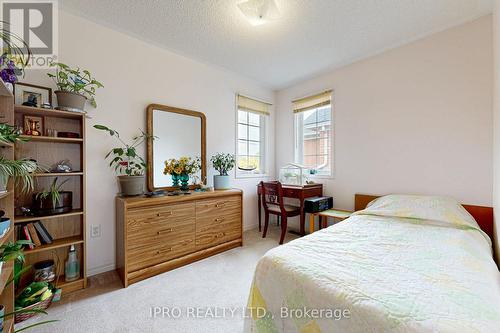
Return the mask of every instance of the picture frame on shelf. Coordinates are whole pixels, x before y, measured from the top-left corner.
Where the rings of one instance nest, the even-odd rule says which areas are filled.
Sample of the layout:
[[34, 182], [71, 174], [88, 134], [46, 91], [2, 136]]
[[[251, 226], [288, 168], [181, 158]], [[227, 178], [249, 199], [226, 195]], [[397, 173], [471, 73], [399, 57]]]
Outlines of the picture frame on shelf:
[[23, 118], [23, 132], [25, 135], [38, 136], [42, 136], [44, 132], [44, 117], [29, 115], [24, 115]]
[[15, 105], [23, 105], [41, 108], [43, 104], [48, 103], [52, 106], [52, 89], [48, 87], [41, 86], [25, 83], [15, 83], [13, 92], [15, 99]]

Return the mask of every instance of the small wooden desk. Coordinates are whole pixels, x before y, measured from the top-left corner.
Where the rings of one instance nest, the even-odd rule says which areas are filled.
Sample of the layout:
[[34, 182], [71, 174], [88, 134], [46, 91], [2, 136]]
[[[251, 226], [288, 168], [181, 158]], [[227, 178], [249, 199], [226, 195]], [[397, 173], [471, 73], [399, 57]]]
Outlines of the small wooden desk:
[[[304, 200], [311, 197], [319, 196], [323, 196], [323, 184], [312, 184], [310, 185], [298, 186], [286, 185], [282, 185], [283, 191], [283, 196], [289, 198], [299, 199], [300, 203], [301, 212], [300, 219], [300, 235], [305, 236], [305, 221]], [[259, 225], [259, 231], [261, 231], [261, 215], [262, 207], [261, 196], [262, 190], [260, 184], [257, 185], [258, 203]]]

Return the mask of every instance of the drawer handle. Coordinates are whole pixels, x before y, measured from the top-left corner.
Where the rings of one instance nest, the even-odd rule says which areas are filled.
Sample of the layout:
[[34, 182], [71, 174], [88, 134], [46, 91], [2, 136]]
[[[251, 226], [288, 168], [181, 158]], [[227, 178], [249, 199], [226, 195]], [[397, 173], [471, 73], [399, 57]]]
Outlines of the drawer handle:
[[218, 203], [214, 206], [217, 208], [220, 208], [225, 206], [226, 203], [224, 202], [220, 203]]
[[157, 236], [158, 235], [169, 233], [173, 231], [173, 229], [172, 228], [168, 228], [170, 229], [161, 230], [157, 232]]
[[172, 251], [172, 247], [164, 249], [161, 250], [158, 250], [157, 253], [158, 255], [164, 253]]
[[[168, 212], [167, 213], [166, 211], [165, 216], [169, 216], [173, 215], [173, 212], [171, 211]], [[156, 215], [157, 217], [161, 217], [162, 215], [162, 213], [157, 213]]]
[[223, 218], [217, 218], [216, 217], [215, 222], [219, 222], [220, 223], [224, 221], [226, 219], [222, 217]]
[[221, 233], [220, 233], [216, 235], [215, 234], [215, 238], [220, 238], [225, 236], [225, 233], [223, 232]]

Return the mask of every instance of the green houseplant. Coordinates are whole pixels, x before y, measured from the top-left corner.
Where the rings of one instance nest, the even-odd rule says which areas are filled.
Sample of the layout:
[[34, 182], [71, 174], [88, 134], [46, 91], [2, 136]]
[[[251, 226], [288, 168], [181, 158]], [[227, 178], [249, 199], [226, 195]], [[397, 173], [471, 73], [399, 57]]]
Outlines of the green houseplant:
[[145, 175], [145, 171], [147, 166], [143, 158], [137, 154], [136, 148], [148, 139], [154, 139], [154, 137], [141, 130], [141, 134], [134, 137], [130, 144], [122, 140], [119, 133], [115, 130], [103, 125], [93, 125], [96, 129], [108, 132], [113, 137], [120, 143], [121, 147], [116, 147], [110, 150], [105, 157], [106, 159], [111, 157], [110, 165], [118, 175], [122, 195], [129, 196], [140, 195], [144, 193]]
[[68, 212], [72, 210], [72, 191], [61, 191], [62, 187], [69, 179], [64, 180], [58, 184], [58, 179], [56, 176], [50, 186], [49, 189], [33, 194], [33, 210], [36, 215], [52, 215], [64, 213]]
[[231, 189], [231, 180], [228, 172], [234, 168], [235, 164], [235, 156], [232, 154], [218, 153], [211, 157], [211, 162], [214, 169], [218, 171], [220, 175], [214, 175], [214, 188], [217, 190]]
[[11, 144], [9, 143], [15, 143], [16, 141], [20, 141], [25, 142], [30, 140], [27, 138], [22, 138], [21, 135], [20, 131], [14, 126], [9, 125], [4, 123], [0, 124], [0, 142]]
[[[25, 260], [23, 249], [24, 246], [33, 244], [29, 241], [25, 240], [19, 240], [15, 242], [10, 242], [1, 246], [0, 247], [0, 265], [8, 261], [14, 261], [14, 273], [12, 278], [6, 282], [5, 286], [10, 285], [13, 281], [17, 285], [19, 280], [22, 275], [31, 269], [31, 266], [23, 267]], [[34, 309], [24, 309], [16, 307], [14, 311], [9, 313], [5, 313], [5, 307], [0, 304], [0, 323], [3, 325], [4, 320], [20, 314], [48, 314], [44, 310]], [[50, 320], [36, 323], [15, 330], [14, 332], [21, 332], [37, 326], [46, 324], [48, 323], [57, 322], [57, 320]]]
[[85, 101], [88, 99], [93, 108], [97, 106], [95, 98], [96, 89], [104, 87], [100, 82], [96, 80], [88, 70], [78, 68], [72, 68], [65, 64], [61, 63], [52, 63], [51, 66], [56, 67], [56, 74], [48, 73], [46, 74], [54, 80], [59, 90], [55, 91], [57, 98], [59, 107], [71, 111], [84, 111]]
[[8, 88], [9, 90], [13, 91], [13, 84], [18, 81], [18, 76], [23, 74], [26, 66], [28, 66], [32, 53], [27, 43], [17, 35], [11, 32], [9, 28], [9, 23], [0, 20], [0, 38], [2, 41], [2, 52], [0, 55], [0, 77]]
[[0, 157], [0, 192], [5, 192], [7, 189], [7, 185], [10, 178], [14, 178], [16, 185], [22, 185], [21, 190], [24, 193], [31, 192], [34, 188], [34, 181], [32, 173], [43, 168], [38, 165], [35, 161], [27, 159], [15, 160], [10, 160], [4, 157]]

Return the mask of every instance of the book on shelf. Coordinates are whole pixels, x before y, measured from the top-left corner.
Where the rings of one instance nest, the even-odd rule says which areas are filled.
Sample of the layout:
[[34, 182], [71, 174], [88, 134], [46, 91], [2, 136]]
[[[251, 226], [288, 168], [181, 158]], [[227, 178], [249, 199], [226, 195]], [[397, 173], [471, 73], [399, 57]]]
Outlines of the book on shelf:
[[40, 235], [42, 239], [45, 244], [50, 244], [53, 242], [53, 238], [49, 232], [47, 230], [41, 221], [37, 221], [33, 222], [34, 226]]
[[[29, 241], [32, 242], [31, 235], [30, 237], [29, 231], [27, 225], [23, 225], [25, 226], [22, 226], [23, 233], [24, 235], [24, 239]], [[29, 249], [33, 249], [35, 245], [31, 244], [27, 246]]]
[[42, 244], [35, 228], [33, 224], [34, 223], [29, 223], [28, 225], [27, 223], [28, 230], [30, 234], [31, 239], [35, 246], [41, 246]]
[[19, 240], [29, 240], [34, 244], [28, 246], [29, 249], [46, 244], [50, 244], [53, 242], [53, 238], [51, 234], [47, 230], [41, 221], [36, 221], [22, 224], [16, 226], [17, 230], [16, 231], [16, 238]]

